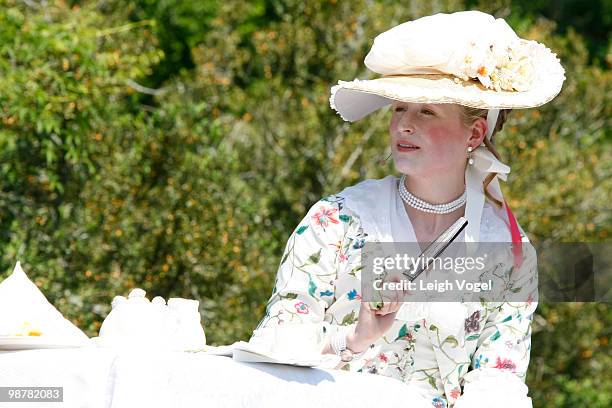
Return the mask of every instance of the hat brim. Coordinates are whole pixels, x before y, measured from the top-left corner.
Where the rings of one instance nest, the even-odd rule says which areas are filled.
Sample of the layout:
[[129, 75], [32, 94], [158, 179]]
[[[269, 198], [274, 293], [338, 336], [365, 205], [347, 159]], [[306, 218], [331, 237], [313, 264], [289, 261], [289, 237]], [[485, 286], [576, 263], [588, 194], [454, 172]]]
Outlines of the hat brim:
[[562, 70], [553, 77], [549, 77], [528, 91], [521, 92], [515, 91], [498, 91], [486, 88], [477, 80], [457, 81], [455, 76], [440, 74], [428, 74], [386, 77], [369, 80], [340, 81], [331, 89], [330, 106], [337, 111], [345, 121], [356, 121], [381, 108], [395, 101], [401, 101], [415, 103], [456, 104], [477, 108], [491, 109], [527, 108], [543, 105], [552, 99], [560, 92], [562, 84], [565, 78]]

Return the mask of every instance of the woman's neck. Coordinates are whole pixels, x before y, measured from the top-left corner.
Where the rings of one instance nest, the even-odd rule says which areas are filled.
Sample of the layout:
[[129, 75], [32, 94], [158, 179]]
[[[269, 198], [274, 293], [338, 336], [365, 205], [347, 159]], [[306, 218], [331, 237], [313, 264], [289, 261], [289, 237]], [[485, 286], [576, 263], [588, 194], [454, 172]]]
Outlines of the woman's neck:
[[[443, 174], [436, 177], [425, 177], [410, 176], [406, 175], [405, 182], [405, 186], [409, 192], [419, 198], [432, 204], [440, 204], [449, 202], [454, 200], [464, 193], [465, 187], [464, 175], [462, 174], [460, 178], [454, 178], [449, 174]], [[454, 223], [457, 219], [465, 214], [465, 205], [452, 212], [445, 214], [441, 214], [427, 213], [414, 208], [405, 203], [404, 204], [413, 226], [415, 234], [420, 241], [429, 241]]]
[[406, 189], [415, 196], [423, 200], [432, 204], [440, 204], [450, 202], [462, 195], [465, 189], [465, 182], [464, 173], [453, 177], [452, 174], [446, 173], [444, 174], [438, 174], [431, 176], [423, 177], [410, 175], [406, 175], [405, 180]]

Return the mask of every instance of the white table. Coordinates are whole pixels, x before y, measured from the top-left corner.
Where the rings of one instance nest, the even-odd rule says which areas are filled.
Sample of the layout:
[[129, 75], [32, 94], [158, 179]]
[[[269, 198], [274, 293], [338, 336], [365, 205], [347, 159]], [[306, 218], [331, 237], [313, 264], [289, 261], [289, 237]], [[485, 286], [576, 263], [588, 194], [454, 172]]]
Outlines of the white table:
[[0, 386], [60, 386], [64, 388], [64, 403], [0, 403], [1, 408], [54, 407], [128, 408], [155, 407], [173, 408], [192, 407], [335, 407], [404, 407], [409, 408], [432, 407], [420, 397], [418, 390], [394, 379], [378, 375], [260, 363], [240, 363], [226, 357], [195, 353], [148, 351], [124, 351], [90, 347], [78, 349], [34, 350], [7, 352], [0, 352]]

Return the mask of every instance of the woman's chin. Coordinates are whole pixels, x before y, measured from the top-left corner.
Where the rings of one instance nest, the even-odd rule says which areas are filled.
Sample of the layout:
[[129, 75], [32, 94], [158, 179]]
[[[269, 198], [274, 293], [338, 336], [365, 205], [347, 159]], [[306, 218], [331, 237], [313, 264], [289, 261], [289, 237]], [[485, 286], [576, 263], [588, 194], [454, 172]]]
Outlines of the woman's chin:
[[462, 169], [460, 164], [446, 165], [448, 164], [440, 161], [434, 163], [420, 160], [402, 158], [400, 159], [394, 159], [394, 165], [397, 172], [408, 176], [419, 177], [430, 177], [433, 175], [449, 175], [459, 171], [462, 175], [465, 171], [465, 165]]
[[423, 173], [423, 169], [413, 161], [405, 160], [401, 160], [399, 161], [395, 161], [395, 167], [396, 171], [403, 174], [412, 176], [416, 176]]

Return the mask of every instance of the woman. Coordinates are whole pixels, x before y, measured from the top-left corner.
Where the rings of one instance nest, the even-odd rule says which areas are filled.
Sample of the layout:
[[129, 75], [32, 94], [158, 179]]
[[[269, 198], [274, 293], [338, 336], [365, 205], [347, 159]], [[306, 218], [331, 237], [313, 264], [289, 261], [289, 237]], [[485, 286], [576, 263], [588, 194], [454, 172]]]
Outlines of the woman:
[[[398, 378], [419, 389], [431, 407], [532, 406], [524, 382], [529, 361], [531, 322], [536, 306], [537, 291], [532, 291], [536, 273], [536, 256], [525, 235], [503, 199], [497, 178], [504, 179], [510, 168], [501, 162], [491, 140], [502, 127], [509, 109], [541, 106], [559, 93], [565, 75], [557, 58], [541, 44], [520, 39], [504, 21], [476, 11], [429, 16], [400, 25], [378, 36], [365, 60], [366, 66], [384, 77], [365, 81], [340, 82], [332, 88], [330, 104], [346, 121], [355, 121], [384, 106], [391, 105], [390, 143], [395, 169], [403, 176], [364, 181], [316, 203], [297, 227], [288, 241], [277, 275], [276, 284], [264, 318], [254, 333], [254, 339], [265, 335], [266, 329], [296, 324], [312, 324], [325, 332], [324, 354], [337, 355], [344, 362], [343, 369], [382, 374]], [[362, 299], [362, 249], [367, 242], [431, 242], [463, 215], [469, 224], [456, 240], [463, 242], [508, 242], [514, 245], [495, 275], [503, 279], [510, 292], [522, 294], [521, 301], [473, 302], [387, 302], [378, 310]]]

